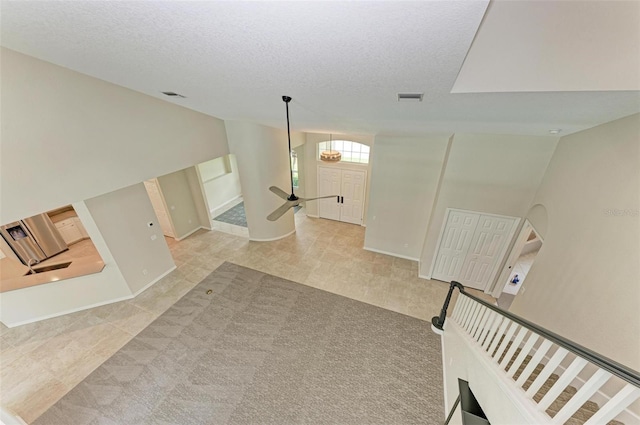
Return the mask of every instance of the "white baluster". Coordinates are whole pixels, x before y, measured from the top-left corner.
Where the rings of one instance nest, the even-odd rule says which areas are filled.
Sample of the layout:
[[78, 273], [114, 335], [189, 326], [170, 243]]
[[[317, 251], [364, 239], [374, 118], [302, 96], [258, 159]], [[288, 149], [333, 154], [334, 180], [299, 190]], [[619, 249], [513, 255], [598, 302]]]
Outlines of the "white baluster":
[[478, 303], [478, 307], [475, 310], [470, 320], [465, 328], [466, 332], [471, 334], [471, 330], [475, 323], [479, 320], [480, 316], [483, 312], [484, 306]]
[[519, 387], [523, 387], [522, 386], [543, 357], [547, 352], [552, 345], [551, 341], [545, 339], [538, 348], [533, 356], [517, 380], [515, 384]]
[[539, 339], [539, 335], [532, 332], [526, 342], [518, 356], [509, 369], [507, 376], [511, 378], [520, 367], [524, 361], [526, 357], [530, 352], [533, 346], [537, 341]]
[[467, 316], [465, 320], [462, 324], [462, 328], [466, 330], [469, 323], [475, 315], [480, 306], [480, 304], [475, 302], [476, 301], [471, 300], [472, 305]]
[[[484, 329], [480, 335], [478, 341], [483, 347], [484, 345], [485, 339], [489, 333], [492, 329], [494, 325], [499, 319], [502, 316], [497, 313], [493, 311], [492, 310], [491, 315], [487, 321], [487, 322]], [[496, 326], [497, 329], [497, 323], [495, 326]]]
[[498, 315], [496, 319], [492, 325], [491, 329], [482, 345], [483, 349], [487, 350], [489, 346], [493, 339], [495, 339], [495, 335], [496, 335], [499, 327], [503, 321], [506, 321], [506, 318], [504, 316]]
[[458, 316], [459, 317], [461, 309], [463, 303], [461, 298], [458, 298], [454, 306], [453, 311], [450, 317], [454, 320], [458, 321], [457, 320]]
[[466, 321], [469, 314], [474, 304], [472, 300], [469, 298], [460, 294], [460, 296], [464, 298], [466, 302], [462, 313], [459, 321], [458, 322], [461, 327], [462, 327], [464, 322]]
[[452, 317], [455, 321], [459, 323], [462, 316], [467, 305], [468, 301], [468, 297], [463, 297], [460, 293], [457, 298], [456, 303], [455, 311]]
[[501, 337], [503, 336], [508, 325], [512, 323], [509, 319], [505, 318], [494, 338], [493, 341], [490, 346], [488, 352], [491, 357], [493, 357], [493, 353], [501, 341]]
[[591, 417], [584, 425], [595, 425], [607, 423], [614, 418], [631, 403], [640, 398], [640, 389], [631, 384], [628, 384], [614, 396]]
[[519, 347], [526, 334], [528, 331], [526, 327], [521, 327], [512, 344], [503, 359], [500, 363], [500, 367], [505, 370], [509, 361], [513, 356], [515, 352]]
[[556, 425], [564, 424], [568, 419], [572, 417], [574, 413], [600, 389], [609, 379], [612, 375], [608, 372], [602, 369], [598, 369], [592, 376], [562, 408], [558, 412], [552, 419], [552, 423]]
[[483, 318], [487, 315], [490, 310], [484, 306], [481, 306], [481, 311], [477, 318], [474, 322], [470, 329], [469, 333], [472, 337], [473, 338]]
[[499, 344], [497, 348], [496, 354], [493, 356], [497, 363], [501, 357], [516, 331], [519, 327], [518, 323], [513, 322], [508, 331], [505, 335], [504, 339]]
[[538, 404], [538, 409], [544, 412], [551, 404], [563, 391], [567, 387], [586, 365], [588, 361], [578, 356], [565, 371], [564, 371]]
[[491, 309], [486, 308], [482, 319], [474, 330], [473, 334], [472, 332], [472, 337], [477, 341], [480, 335], [483, 331], [489, 318], [494, 313]]
[[539, 374], [531, 385], [527, 390], [526, 393], [529, 397], [533, 398], [550, 376], [556, 369], [565, 357], [569, 351], [559, 346], [554, 354]]

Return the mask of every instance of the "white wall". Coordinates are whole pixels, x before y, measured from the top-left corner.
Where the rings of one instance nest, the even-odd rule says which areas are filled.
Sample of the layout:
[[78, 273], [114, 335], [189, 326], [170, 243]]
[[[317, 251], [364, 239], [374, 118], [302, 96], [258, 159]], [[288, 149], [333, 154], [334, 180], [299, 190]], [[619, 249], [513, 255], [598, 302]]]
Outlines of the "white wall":
[[157, 217], [160, 226], [164, 235], [170, 237], [174, 238], [175, 234], [171, 220], [165, 204], [164, 198], [160, 189], [157, 179], [144, 180], [144, 184]]
[[638, 310], [640, 297], [640, 113], [632, 116], [564, 137], [560, 141], [533, 203], [545, 206], [548, 216], [548, 228], [544, 237], [544, 243], [522, 289], [512, 305], [511, 311], [637, 370], [640, 370], [640, 316]]
[[[271, 212], [283, 204], [284, 200], [269, 191], [269, 186], [277, 186], [286, 192], [290, 191], [290, 179], [288, 146], [286, 130], [282, 130], [251, 123], [239, 121], [225, 121], [231, 151], [236, 156], [242, 189], [249, 235], [251, 240], [272, 240], [279, 239], [295, 231], [292, 208], [280, 218], [273, 222], [265, 219]], [[292, 146], [304, 143], [304, 133], [292, 132]]]
[[200, 220], [190, 185], [185, 170], [181, 170], [163, 176], [159, 176], [157, 179], [168, 209], [168, 213], [172, 221], [176, 239], [181, 239], [192, 233], [201, 227]]
[[420, 256], [426, 233], [446, 152], [449, 136], [434, 136], [418, 138], [404, 138], [384, 136], [376, 137], [372, 155], [372, 173], [369, 194], [369, 204], [365, 242], [365, 248], [417, 260]]
[[196, 211], [200, 227], [211, 230], [211, 217], [209, 213], [206, 196], [198, 171], [197, 166], [193, 166], [183, 170], [187, 180], [192, 196], [194, 207]]
[[446, 163], [436, 204], [426, 236], [420, 260], [420, 275], [427, 277], [437, 248], [437, 242], [443, 223], [446, 208], [455, 208], [523, 218], [528, 211], [557, 143], [558, 137], [545, 137], [501, 135], [455, 134]]
[[215, 118], [6, 49], [1, 48], [0, 83], [2, 109], [0, 159], [0, 179], [4, 182], [0, 196], [0, 223], [5, 223], [86, 199], [184, 168], [228, 153], [224, 122]]
[[[242, 192], [238, 170], [237, 160], [235, 155], [228, 155], [228, 158], [221, 157], [198, 165], [198, 169], [201, 177], [206, 196], [208, 208], [213, 218], [222, 212], [221, 208], [242, 196]], [[228, 161], [229, 172], [226, 171], [225, 160]]]
[[[156, 280], [174, 268], [175, 264], [165, 241], [154, 211], [143, 183], [138, 184], [87, 200], [85, 203], [114, 260], [127, 283], [131, 293], [135, 293]], [[155, 223], [151, 228], [146, 225], [150, 222]], [[156, 238], [152, 240], [154, 234]]]
[[306, 143], [292, 148], [297, 154], [298, 172], [298, 187], [296, 190], [296, 195], [300, 197], [306, 197], [306, 166], [305, 168], [306, 162], [306, 152], [305, 154]]

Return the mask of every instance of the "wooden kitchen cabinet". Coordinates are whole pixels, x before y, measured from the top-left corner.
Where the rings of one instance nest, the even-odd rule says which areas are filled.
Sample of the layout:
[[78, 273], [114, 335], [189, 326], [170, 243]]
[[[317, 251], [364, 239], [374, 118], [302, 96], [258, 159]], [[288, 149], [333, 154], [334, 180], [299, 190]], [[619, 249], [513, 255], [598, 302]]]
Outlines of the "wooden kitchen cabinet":
[[87, 239], [90, 237], [89, 236], [86, 230], [81, 221], [78, 217], [74, 217], [73, 219], [75, 222], [76, 227], [78, 228], [81, 234], [83, 239]]
[[86, 235], [86, 232], [81, 224], [78, 226], [79, 219], [76, 217], [72, 217], [64, 220], [60, 221], [55, 224], [57, 228], [64, 240], [68, 245], [79, 241], [84, 238], [83, 231]]

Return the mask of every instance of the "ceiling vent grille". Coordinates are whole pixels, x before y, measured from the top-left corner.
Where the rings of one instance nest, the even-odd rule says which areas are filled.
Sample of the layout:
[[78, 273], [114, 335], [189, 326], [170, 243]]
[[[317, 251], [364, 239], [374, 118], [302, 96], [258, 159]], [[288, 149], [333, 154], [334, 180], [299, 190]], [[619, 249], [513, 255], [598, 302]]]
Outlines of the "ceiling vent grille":
[[425, 93], [398, 93], [397, 98], [398, 102], [405, 101], [407, 101], [422, 102], [424, 94]]
[[186, 98], [185, 96], [174, 92], [168, 91], [162, 93], [167, 96], [174, 97]]

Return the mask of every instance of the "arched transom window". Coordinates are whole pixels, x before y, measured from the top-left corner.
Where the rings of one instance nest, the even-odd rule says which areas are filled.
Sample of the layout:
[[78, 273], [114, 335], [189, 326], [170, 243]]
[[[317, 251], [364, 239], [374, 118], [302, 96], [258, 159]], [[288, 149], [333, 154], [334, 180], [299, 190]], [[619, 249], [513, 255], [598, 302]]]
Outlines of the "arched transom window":
[[[331, 149], [340, 152], [342, 156], [341, 162], [360, 163], [365, 164], [369, 164], [370, 146], [361, 143], [343, 140], [333, 140], [331, 143]], [[320, 159], [320, 152], [329, 150], [330, 141], [328, 141], [318, 143], [318, 147], [317, 158]]]

